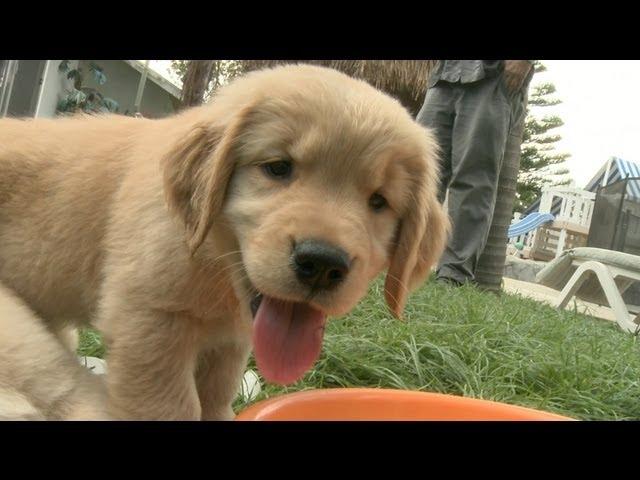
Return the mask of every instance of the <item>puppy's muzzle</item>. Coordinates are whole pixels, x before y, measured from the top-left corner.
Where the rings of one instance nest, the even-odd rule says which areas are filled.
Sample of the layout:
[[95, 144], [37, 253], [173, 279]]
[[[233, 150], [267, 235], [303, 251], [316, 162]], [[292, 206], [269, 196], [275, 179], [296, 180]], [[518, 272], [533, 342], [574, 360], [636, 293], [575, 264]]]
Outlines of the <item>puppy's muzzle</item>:
[[304, 284], [309, 286], [314, 290], [328, 290], [334, 288], [345, 278], [349, 271], [350, 266], [350, 262], [348, 254], [340, 248], [320, 240], [304, 240], [294, 245], [292, 256], [292, 266], [299, 281]]

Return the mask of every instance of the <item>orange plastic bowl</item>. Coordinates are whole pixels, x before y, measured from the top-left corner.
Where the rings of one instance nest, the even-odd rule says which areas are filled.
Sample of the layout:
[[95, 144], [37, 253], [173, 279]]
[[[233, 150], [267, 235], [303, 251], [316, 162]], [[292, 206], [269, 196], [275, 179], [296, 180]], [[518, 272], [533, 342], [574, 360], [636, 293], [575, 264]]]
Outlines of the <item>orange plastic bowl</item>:
[[569, 418], [542, 411], [495, 402], [441, 394], [387, 389], [348, 388], [315, 390], [293, 393], [260, 402], [247, 408], [235, 418], [241, 421], [256, 420], [303, 421], [336, 420], [340, 421], [361, 420], [413, 421], [422, 420], [464, 420], [468, 421], [481, 420], [497, 421], [574, 420]]

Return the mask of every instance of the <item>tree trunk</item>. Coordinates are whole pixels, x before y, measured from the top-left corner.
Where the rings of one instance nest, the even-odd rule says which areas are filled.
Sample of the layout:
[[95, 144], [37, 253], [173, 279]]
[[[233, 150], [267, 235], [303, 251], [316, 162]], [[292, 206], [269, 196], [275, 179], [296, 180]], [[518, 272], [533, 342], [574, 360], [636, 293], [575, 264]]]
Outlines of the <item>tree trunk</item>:
[[507, 231], [511, 222], [516, 191], [516, 187], [520, 163], [522, 137], [524, 129], [524, 120], [509, 134], [499, 178], [496, 203], [487, 243], [476, 267], [475, 277], [480, 288], [496, 292], [500, 291], [505, 266], [507, 242], [508, 242]]
[[203, 102], [205, 93], [212, 74], [215, 60], [193, 60], [189, 62], [183, 81], [182, 98], [182, 104], [183, 108], [201, 105]]

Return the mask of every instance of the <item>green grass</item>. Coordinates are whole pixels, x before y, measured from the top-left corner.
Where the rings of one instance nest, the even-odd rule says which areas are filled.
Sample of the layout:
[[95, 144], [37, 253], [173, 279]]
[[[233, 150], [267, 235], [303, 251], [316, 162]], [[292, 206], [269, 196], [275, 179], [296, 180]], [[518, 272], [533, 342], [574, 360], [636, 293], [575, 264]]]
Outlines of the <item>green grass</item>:
[[[317, 388], [352, 387], [379, 387], [438, 392], [499, 401], [545, 410], [581, 419], [640, 419], [640, 346], [635, 335], [624, 334], [614, 323], [590, 318], [570, 311], [559, 311], [529, 299], [504, 294], [498, 297], [471, 287], [455, 288], [429, 283], [414, 294], [406, 310], [406, 323], [393, 319], [383, 303], [382, 282], [372, 284], [369, 296], [347, 317], [330, 320], [325, 336], [323, 351], [316, 365], [300, 382], [288, 387], [265, 385], [256, 401], [284, 393]], [[85, 332], [81, 348], [85, 351], [100, 351], [100, 341]], [[234, 404], [236, 411], [248, 406], [240, 397]], [[252, 359], [249, 367], [256, 368]]]
[[96, 331], [90, 328], [80, 329], [79, 336], [79, 342], [77, 352], [79, 356], [89, 356], [101, 358], [105, 355], [106, 349], [102, 341], [101, 335]]

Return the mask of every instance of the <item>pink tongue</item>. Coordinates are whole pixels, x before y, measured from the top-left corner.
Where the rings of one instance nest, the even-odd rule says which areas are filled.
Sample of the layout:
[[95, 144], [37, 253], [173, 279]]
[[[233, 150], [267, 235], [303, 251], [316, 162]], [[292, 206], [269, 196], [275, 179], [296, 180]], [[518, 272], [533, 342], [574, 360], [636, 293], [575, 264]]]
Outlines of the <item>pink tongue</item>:
[[257, 365], [260, 371], [267, 381], [283, 385], [292, 383], [299, 379], [309, 370], [320, 354], [322, 343], [326, 316], [321, 312], [304, 303], [296, 303], [279, 300], [264, 296], [255, 316], [253, 330], [254, 351]]

